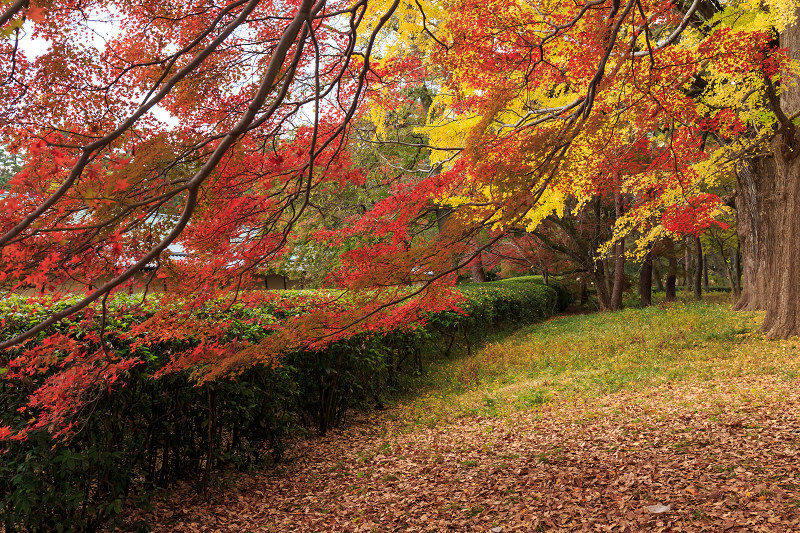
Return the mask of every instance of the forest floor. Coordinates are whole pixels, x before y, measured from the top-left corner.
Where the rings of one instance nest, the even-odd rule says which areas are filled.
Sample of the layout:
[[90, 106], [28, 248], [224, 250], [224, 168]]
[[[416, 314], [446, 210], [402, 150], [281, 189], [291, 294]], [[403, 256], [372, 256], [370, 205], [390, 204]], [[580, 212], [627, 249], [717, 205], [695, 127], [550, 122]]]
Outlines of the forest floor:
[[681, 303], [609, 313], [560, 317], [511, 333], [476, 352], [435, 365], [415, 385], [416, 392], [389, 409], [366, 416], [342, 430], [294, 444], [279, 469], [253, 474], [231, 474], [219, 482], [204, 501], [190, 485], [179, 487], [157, 501], [149, 518], [154, 531], [286, 532], [291, 531], [477, 531], [482, 532], [545, 531], [800, 531], [800, 340], [771, 341], [758, 334], [759, 314], [731, 312], [729, 302]]

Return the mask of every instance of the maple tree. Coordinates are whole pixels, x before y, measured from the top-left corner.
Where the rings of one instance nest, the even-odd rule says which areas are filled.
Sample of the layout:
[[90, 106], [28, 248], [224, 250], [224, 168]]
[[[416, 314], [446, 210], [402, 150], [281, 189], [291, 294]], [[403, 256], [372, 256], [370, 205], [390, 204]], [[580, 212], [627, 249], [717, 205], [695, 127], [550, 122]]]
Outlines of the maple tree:
[[[319, 345], [351, 334], [404, 324], [454, 304], [445, 291], [458, 269], [473, 262], [510, 231], [533, 231], [550, 216], [580, 211], [600, 193], [616, 199], [616, 223], [606, 251], [637, 229], [646, 228], [637, 244], [641, 254], [666, 235], [696, 234], [716, 223], [724, 202], [708, 191], [719, 177], [741, 169], [740, 158], [774, 137], [774, 172], [750, 171], [791, 186], [794, 124], [780, 104], [794, 110], [790, 59], [800, 48], [793, 42], [795, 3], [769, 1], [764, 9], [749, 0], [720, 4], [696, 0], [685, 6], [662, 0], [501, 2], [302, 1], [290, 4], [268, 0], [158, 2], [17, 0], [3, 3], [1, 57], [4, 73], [2, 135], [12, 152], [25, 152], [26, 164], [11, 181], [0, 206], [1, 285], [8, 291], [30, 288], [51, 293], [50, 314], [21, 334], [0, 341], [0, 349], [21, 349], [13, 375], [53, 368], [55, 352], [64, 371], [36, 406], [74, 398], [59, 392], [113, 379], [136, 362], [116, 358], [103, 342], [108, 298], [175, 271], [171, 292], [157, 295], [160, 307], [130, 334], [141, 345], [171, 336], [192, 336], [200, 345], [176, 356], [172, 369], [202, 366], [208, 379], [256, 362], [273, 361], [291, 345]], [[276, 326], [282, 333], [249, 345], [224, 337], [225, 323], [196, 319], [211, 305], [262, 304], [265, 296], [244, 293], [255, 275], [288, 256], [293, 231], [318, 199], [363, 182], [366, 173], [354, 164], [352, 125], [362, 116], [392, 112], [430, 78], [436, 88], [422, 104], [425, 124], [414, 129], [430, 151], [427, 173], [399, 176], [367, 211], [333, 228], [308, 233], [315, 241], [347, 244], [327, 282], [350, 289], [347, 297], [321, 298], [315, 310]], [[745, 296], [768, 294], [759, 305], [769, 306], [765, 328], [776, 337], [797, 333], [796, 306], [788, 265], [796, 265], [794, 246], [773, 247], [789, 239], [787, 222], [766, 215], [749, 237], [770, 264], [769, 276], [745, 269]], [[103, 324], [97, 336], [81, 343], [52, 328], [80, 311], [82, 322]], [[27, 31], [51, 43], [45, 54], [29, 58], [20, 43]], [[72, 282], [88, 289], [70, 301], [57, 289]], [[789, 52], [774, 46], [772, 28], [787, 32]], [[176, 262], [168, 253], [174, 242], [191, 258]], [[758, 185], [753, 202], [768, 201], [769, 186]], [[166, 112], [177, 124], [158, 118]]]
[[[0, 359], [0, 367], [16, 369], [5, 377], [61, 367], [64, 373], [53, 378], [44, 399], [32, 400], [32, 405], [60, 404], [76, 397], [60, 389], [79, 391], [100, 379], [109, 383], [135, 361], [120, 361], [102, 341], [108, 295], [152, 280], [137, 279], [144, 267], [155, 266], [155, 277], [171, 266], [177, 271], [171, 293], [161, 295], [161, 307], [140, 330], [157, 338], [197, 334], [211, 359], [233, 349], [235, 343], [213, 342], [225, 325], [186, 319], [208, 302], [237, 293], [252, 272], [283, 255], [288, 233], [308, 206], [309, 196], [317, 187], [361, 181], [361, 173], [350, 168], [344, 146], [370, 67], [371, 49], [394, 7], [377, 16], [367, 15], [367, 3], [305, 2], [294, 5], [254, 0], [210, 4], [203, 2], [174, 4], [111, 2], [16, 2], [5, 5], [3, 55], [5, 72], [3, 133], [13, 151], [24, 150], [27, 164], [10, 182], [0, 215], [3, 268], [0, 281], [8, 291], [30, 288], [51, 293], [52, 314], [19, 335], [1, 340], [3, 349], [37, 337], [38, 348], [27, 344], [22, 357]], [[68, 341], [50, 327], [99, 301], [103, 302], [100, 337]], [[18, 42], [25, 31], [51, 42], [44, 55], [28, 58]], [[168, 247], [177, 242], [191, 254], [191, 261], [172, 265]], [[70, 282], [87, 288], [84, 295], [69, 301], [57, 290]], [[153, 115], [156, 108], [181, 119], [177, 126], [165, 125]], [[89, 45], [87, 39], [104, 23], [115, 29]], [[97, 315], [89, 311], [78, 319], [91, 327]], [[55, 362], [49, 355], [59, 345], [64, 358]]]
[[[745, 276], [745, 303], [768, 310], [763, 329], [771, 336], [786, 336], [799, 331], [789, 265], [797, 263], [785, 255], [795, 248], [774, 243], [793, 243], [787, 221], [785, 199], [795, 194], [773, 194], [775, 179], [781, 191], [792, 182], [768, 164], [769, 140], [781, 146], [793, 139], [793, 120], [780, 106], [790, 107], [797, 66], [789, 60], [798, 53], [794, 42], [796, 2], [771, 2], [763, 7], [750, 2], [713, 3], [695, 2], [680, 6], [664, 3], [587, 3], [570, 11], [561, 3], [516, 3], [504, 9], [490, 2], [461, 3], [458, 17], [443, 16], [438, 40], [429, 46], [430, 59], [448, 74], [440, 95], [433, 103], [427, 132], [440, 146], [466, 139], [459, 157], [443, 173], [465, 187], [448, 190], [447, 203], [474, 213], [475, 219], [496, 229], [535, 228], [552, 213], [563, 215], [567, 198], [577, 198], [579, 210], [599, 191], [631, 200], [627, 212], [618, 211], [614, 234], [602, 250], [619, 250], [623, 238], [638, 229], [644, 233], [637, 243], [639, 258], [664, 237], [690, 236], [701, 259], [698, 234], [713, 226], [727, 226], [720, 218], [729, 203], [711, 192], [722, 180], [740, 179], [740, 199], [754, 192], [747, 209], [737, 204], [759, 227], [740, 226], [751, 246], [744, 261], [753, 270]], [[795, 152], [781, 147], [783, 160]], [[703, 268], [698, 260], [698, 287]]]

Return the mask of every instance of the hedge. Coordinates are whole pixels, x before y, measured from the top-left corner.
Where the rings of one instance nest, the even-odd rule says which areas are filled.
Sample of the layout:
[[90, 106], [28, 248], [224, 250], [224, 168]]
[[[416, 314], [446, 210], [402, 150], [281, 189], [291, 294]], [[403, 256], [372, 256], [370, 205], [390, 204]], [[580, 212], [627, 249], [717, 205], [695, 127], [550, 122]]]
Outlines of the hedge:
[[[100, 389], [81, 421], [81, 430], [68, 439], [53, 440], [47, 432], [32, 433], [27, 440], [8, 443], [4, 453], [0, 452], [0, 520], [7, 533], [18, 531], [92, 531], [117, 525], [124, 505], [145, 505], [155, 488], [168, 486], [181, 479], [195, 479], [204, 487], [212, 470], [228, 467], [251, 468], [278, 461], [289, 438], [314, 431], [322, 433], [345, 422], [352, 409], [380, 406], [386, 390], [397, 388], [402, 375], [422, 371], [423, 360], [447, 355], [456, 341], [470, 345], [495, 328], [544, 319], [565, 306], [561, 290], [520, 279], [503, 282], [458, 287], [467, 298], [462, 313], [451, 311], [429, 315], [425, 324], [376, 335], [359, 334], [317, 351], [297, 351], [286, 355], [279, 367], [255, 366], [233, 378], [196, 386], [187, 372], [152, 378], [169, 361], [170, 343], [153, 347], [146, 353], [126, 354], [144, 360], [126, 373], [124, 386]], [[23, 385], [0, 379], [0, 423], [18, 427], [24, 424], [19, 411], [36, 382]], [[15, 302], [0, 302], [0, 316], [5, 316], [7, 327], [0, 336], [7, 338], [47, 311]], [[237, 331], [235, 335], [251, 337], [269, 333], [262, 331]], [[305, 298], [308, 294], [292, 292], [287, 297]], [[279, 314], [274, 308], [260, 311]], [[116, 345], [124, 353], [125, 345]]]

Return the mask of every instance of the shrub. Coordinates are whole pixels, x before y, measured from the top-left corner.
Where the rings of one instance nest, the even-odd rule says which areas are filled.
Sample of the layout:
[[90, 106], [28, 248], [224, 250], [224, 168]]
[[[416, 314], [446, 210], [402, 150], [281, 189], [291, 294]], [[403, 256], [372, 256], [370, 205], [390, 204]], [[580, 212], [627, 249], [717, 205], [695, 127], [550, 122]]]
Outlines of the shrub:
[[[120, 339], [109, 339], [118, 356], [140, 360], [124, 375], [124, 383], [113, 388], [100, 386], [76, 418], [77, 428], [68, 439], [54, 439], [45, 431], [30, 433], [27, 440], [8, 442], [0, 462], [0, 518], [7, 531], [91, 531], [116, 522], [124, 505], [145, 503], [153, 488], [169, 485], [180, 479], [195, 478], [204, 484], [212, 470], [227, 466], [248, 468], [279, 459], [287, 438], [310, 427], [320, 433], [343, 423], [352, 409], [380, 404], [384, 389], [398, 386], [398, 375], [422, 371], [423, 357], [438, 357], [449, 352], [456, 339], [474, 340], [499, 327], [538, 320], [551, 315], [559, 308], [560, 294], [557, 289], [523, 280], [458, 287], [466, 299], [462, 310], [430, 314], [424, 322], [380, 334], [358, 334], [317, 351], [301, 350], [286, 354], [280, 366], [257, 365], [233, 377], [197, 386], [186, 371], [153, 377], [169, 363], [171, 351], [193, 344], [191, 339], [175, 339], [132, 352], [130, 346]], [[19, 428], [26, 423], [19, 409], [45, 375], [37, 375], [27, 382], [0, 380], [0, 423]], [[12, 335], [46, 313], [46, 309], [20, 301], [0, 303], [7, 324], [3, 335]], [[232, 320], [230, 336], [255, 340], [270, 332], [243, 320]], [[296, 311], [284, 304], [293, 298], [308, 299], [308, 293], [288, 292], [282, 306], [246, 312], [285, 317]], [[125, 330], [142, 317], [124, 315], [120, 329]], [[78, 337], [87, 332], [71, 332]]]

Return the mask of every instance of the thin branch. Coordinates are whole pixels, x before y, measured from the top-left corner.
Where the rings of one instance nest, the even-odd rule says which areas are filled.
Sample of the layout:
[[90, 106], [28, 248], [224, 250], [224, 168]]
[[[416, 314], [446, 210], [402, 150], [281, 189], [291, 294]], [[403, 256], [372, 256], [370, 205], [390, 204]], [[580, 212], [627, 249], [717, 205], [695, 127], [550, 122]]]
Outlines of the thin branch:
[[[219, 163], [227, 151], [245, 131], [265, 102], [284, 63], [290, 48], [312, 14], [312, 0], [303, 1], [293, 21], [284, 31], [267, 68], [258, 91], [248, 106], [247, 111], [223, 139], [203, 166], [186, 184], [187, 193], [184, 208], [178, 221], [167, 236], [156, 246], [130, 267], [73, 305], [52, 315], [48, 318], [19, 335], [0, 343], [0, 351], [31, 338], [64, 318], [81, 310], [134, 276], [144, 267], [155, 259], [181, 234], [191, 218], [197, 205], [199, 188]], [[319, 0], [314, 13], [324, 5], [324, 0]], [[253, 0], [253, 8], [258, 0]]]
[[72, 168], [68, 177], [56, 191], [32, 212], [0, 238], [0, 247], [5, 246], [8, 242], [26, 229], [65, 195], [72, 187], [83, 172], [87, 164], [94, 159], [97, 151], [107, 146], [135, 124], [143, 115], [170, 93], [176, 84], [187, 76], [206, 60], [222, 42], [226, 40], [234, 31], [246, 21], [248, 16], [262, 0], [250, 0], [238, 17], [224, 28], [222, 32], [191, 61], [170, 78], [151, 100], [145, 102], [124, 122], [110, 133], [83, 148], [79, 159]]

